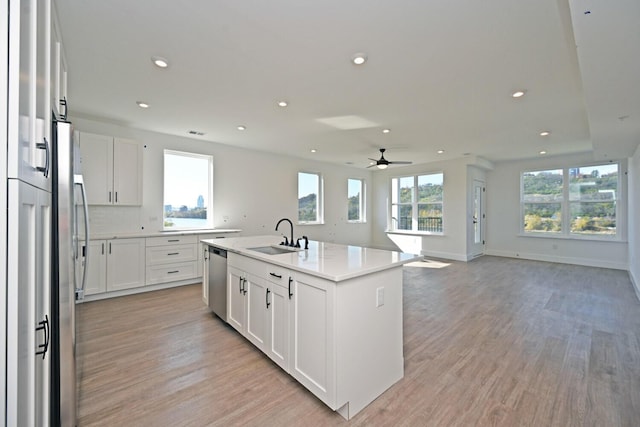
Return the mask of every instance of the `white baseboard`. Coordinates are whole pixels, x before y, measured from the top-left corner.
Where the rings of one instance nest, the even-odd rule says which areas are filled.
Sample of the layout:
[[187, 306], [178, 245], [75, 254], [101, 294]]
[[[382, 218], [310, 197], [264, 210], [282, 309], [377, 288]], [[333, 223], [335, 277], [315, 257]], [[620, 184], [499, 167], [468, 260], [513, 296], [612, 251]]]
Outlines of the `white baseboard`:
[[466, 262], [472, 259], [468, 256], [464, 254], [451, 253], [447, 252], [438, 251], [422, 250], [420, 254], [424, 256], [436, 258]]
[[117, 297], [130, 295], [153, 291], [171, 288], [181, 286], [202, 283], [202, 278], [197, 278], [195, 279], [189, 279], [185, 280], [159, 284], [143, 286], [141, 287], [121, 290], [90, 295], [86, 296], [83, 300], [77, 301], [75, 303], [81, 303]]
[[597, 259], [590, 259], [571, 257], [562, 257], [543, 254], [529, 253], [493, 250], [486, 250], [485, 255], [524, 259], [549, 262], [586, 266], [593, 267], [608, 268], [628, 271], [628, 263], [622, 262], [605, 261]]

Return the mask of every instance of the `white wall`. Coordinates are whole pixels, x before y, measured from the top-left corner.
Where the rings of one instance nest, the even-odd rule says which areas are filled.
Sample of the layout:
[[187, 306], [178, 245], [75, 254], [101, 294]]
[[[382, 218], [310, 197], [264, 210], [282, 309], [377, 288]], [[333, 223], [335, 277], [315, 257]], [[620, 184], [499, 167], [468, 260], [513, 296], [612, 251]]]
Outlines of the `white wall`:
[[633, 157], [629, 161], [629, 217], [632, 218], [629, 225], [629, 270], [630, 276], [635, 288], [638, 297], [640, 300], [640, 221], [638, 221], [638, 215], [640, 212], [640, 146], [638, 146]]
[[[374, 199], [373, 243], [375, 247], [414, 253], [420, 253], [428, 256], [465, 261], [469, 259], [468, 252], [467, 220], [470, 216], [468, 200], [468, 166], [472, 159], [462, 158], [453, 160], [436, 162], [397, 168], [391, 167], [385, 170], [377, 170], [373, 173]], [[387, 214], [390, 204], [390, 182], [393, 177], [407, 176], [432, 173], [444, 172], [443, 195], [443, 235], [413, 235], [402, 233], [386, 233], [387, 227]], [[478, 171], [478, 177], [483, 175]], [[480, 170], [473, 168], [474, 172]], [[470, 176], [476, 176], [475, 172]]]
[[[519, 236], [520, 226], [520, 175], [522, 171], [559, 168], [573, 164], [579, 164], [593, 162], [591, 154], [551, 157], [515, 162], [496, 163], [494, 169], [487, 173], [487, 239], [486, 254], [511, 257], [621, 269], [628, 269], [628, 249], [627, 236], [624, 218], [618, 218], [618, 225], [623, 232], [623, 241], [619, 242]], [[625, 167], [627, 162], [623, 160], [621, 175], [622, 186], [621, 197], [627, 200]], [[620, 211], [626, 217], [626, 205], [623, 201]]]
[[[274, 229], [278, 219], [286, 217], [295, 222], [297, 218], [297, 175], [299, 171], [317, 172], [323, 175], [325, 194], [325, 225], [295, 225], [294, 232], [296, 238], [306, 234], [310, 239], [366, 246], [371, 246], [371, 221], [365, 224], [347, 223], [347, 178], [365, 179], [367, 188], [366, 201], [367, 210], [371, 213], [371, 174], [369, 170], [312, 161], [237, 148], [230, 146], [129, 128], [81, 118], [72, 118], [76, 130], [120, 137], [136, 139], [146, 146], [143, 153], [143, 205], [139, 207], [94, 206], [90, 208], [92, 233], [119, 233], [162, 230], [163, 189], [163, 149], [169, 149], [214, 155], [214, 228], [241, 228], [244, 235], [279, 234]], [[289, 234], [288, 226], [279, 230]]]

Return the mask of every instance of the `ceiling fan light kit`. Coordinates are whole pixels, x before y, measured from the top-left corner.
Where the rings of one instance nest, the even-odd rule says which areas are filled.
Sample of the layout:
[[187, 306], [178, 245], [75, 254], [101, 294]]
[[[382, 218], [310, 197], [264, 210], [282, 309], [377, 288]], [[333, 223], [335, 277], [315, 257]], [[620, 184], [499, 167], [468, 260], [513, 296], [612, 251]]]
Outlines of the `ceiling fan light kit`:
[[370, 168], [375, 166], [379, 169], [386, 169], [389, 165], [394, 164], [410, 164], [413, 162], [409, 161], [390, 161], [385, 158], [384, 157], [384, 153], [387, 149], [381, 148], [379, 150], [381, 154], [381, 155], [380, 159], [375, 159], [369, 158], [369, 160], [371, 160], [376, 163], [369, 164], [371, 165], [366, 168]]

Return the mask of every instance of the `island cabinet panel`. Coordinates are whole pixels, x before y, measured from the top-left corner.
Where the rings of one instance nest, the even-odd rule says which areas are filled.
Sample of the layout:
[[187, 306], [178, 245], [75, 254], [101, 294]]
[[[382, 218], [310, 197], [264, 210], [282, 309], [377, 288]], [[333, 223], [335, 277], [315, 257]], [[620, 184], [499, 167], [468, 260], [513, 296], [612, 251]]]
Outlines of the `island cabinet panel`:
[[335, 376], [335, 307], [334, 303], [335, 293], [335, 283], [327, 280], [296, 272], [292, 285], [292, 302], [290, 306], [290, 356], [290, 374], [332, 409], [336, 411], [335, 390], [336, 385]]
[[245, 318], [246, 317], [244, 285], [245, 276], [241, 270], [234, 267], [228, 262], [227, 275], [227, 311], [228, 323], [239, 332], [244, 335], [245, 327], [246, 323]]
[[[254, 260], [235, 254], [228, 254], [228, 322], [246, 338], [284, 369], [288, 370], [289, 348], [289, 294], [288, 289], [280, 285], [280, 281], [288, 281], [290, 276], [287, 270], [273, 268], [270, 264]], [[273, 271], [278, 274], [272, 275]]]
[[245, 337], [255, 345], [256, 347], [264, 352], [265, 348], [267, 333], [267, 291], [268, 287], [266, 282], [250, 274], [245, 273], [246, 277], [245, 287], [247, 292], [246, 297], [246, 324]]

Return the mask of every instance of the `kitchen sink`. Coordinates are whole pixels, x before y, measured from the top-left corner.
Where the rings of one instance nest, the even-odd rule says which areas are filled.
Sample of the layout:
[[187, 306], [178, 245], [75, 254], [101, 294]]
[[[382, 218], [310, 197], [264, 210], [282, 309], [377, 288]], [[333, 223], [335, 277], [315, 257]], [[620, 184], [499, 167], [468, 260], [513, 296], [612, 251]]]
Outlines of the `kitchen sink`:
[[298, 248], [281, 245], [273, 245], [269, 246], [265, 246], [249, 248], [247, 249], [270, 255], [275, 255], [295, 252], [303, 250], [303, 248]]

